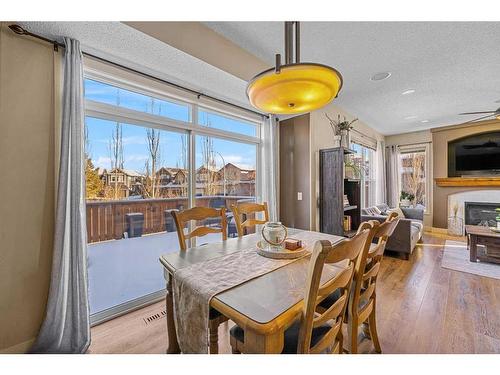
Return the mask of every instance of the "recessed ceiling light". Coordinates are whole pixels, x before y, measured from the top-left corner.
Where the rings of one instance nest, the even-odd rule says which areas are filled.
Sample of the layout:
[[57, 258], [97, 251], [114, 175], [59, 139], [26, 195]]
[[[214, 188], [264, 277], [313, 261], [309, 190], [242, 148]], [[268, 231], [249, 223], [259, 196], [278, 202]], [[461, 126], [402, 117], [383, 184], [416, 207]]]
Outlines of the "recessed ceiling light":
[[373, 75], [370, 79], [372, 81], [379, 81], [384, 80], [390, 77], [391, 75], [391, 73], [389, 72], [381, 72]]
[[403, 119], [408, 120], [416, 119], [418, 117], [416, 116], [408, 116]]
[[403, 92], [402, 91], [402, 95], [406, 95], [415, 93], [416, 90], [414, 89], [409, 89], [407, 90]]
[[422, 120], [421, 123], [427, 123], [430, 121], [428, 120]]

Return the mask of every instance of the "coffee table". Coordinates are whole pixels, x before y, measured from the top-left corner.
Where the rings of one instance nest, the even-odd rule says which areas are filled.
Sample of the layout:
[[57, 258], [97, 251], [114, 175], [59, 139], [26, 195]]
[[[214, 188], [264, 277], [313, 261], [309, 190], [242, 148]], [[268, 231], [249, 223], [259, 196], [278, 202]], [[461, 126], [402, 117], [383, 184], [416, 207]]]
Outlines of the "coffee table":
[[470, 262], [484, 261], [487, 262], [500, 263], [500, 233], [494, 232], [486, 226], [466, 225], [465, 229], [468, 237], [468, 246], [470, 253]]

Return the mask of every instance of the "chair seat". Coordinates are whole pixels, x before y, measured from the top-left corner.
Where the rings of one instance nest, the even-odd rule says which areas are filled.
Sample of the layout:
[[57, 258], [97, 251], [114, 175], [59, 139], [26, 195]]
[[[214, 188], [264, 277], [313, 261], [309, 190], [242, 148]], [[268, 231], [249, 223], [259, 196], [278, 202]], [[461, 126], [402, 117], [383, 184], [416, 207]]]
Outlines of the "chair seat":
[[331, 306], [341, 297], [341, 293], [339, 289], [337, 289], [322, 301], [319, 304], [322, 308], [327, 309]]
[[[339, 289], [337, 289], [322, 301], [319, 304], [322, 308], [327, 309], [331, 306], [340, 298], [341, 294]], [[367, 301], [362, 301], [359, 306], [360, 309], [364, 307], [366, 305]], [[362, 293], [366, 290], [365, 288], [361, 288], [361, 293]]]
[[[301, 322], [297, 321], [290, 327], [285, 331], [284, 336], [284, 345], [283, 349], [282, 354], [297, 354], [298, 342], [300, 327], [300, 323]], [[311, 347], [317, 344], [323, 336], [327, 333], [331, 326], [326, 324], [321, 326], [314, 328], [312, 332], [311, 343]], [[244, 343], [244, 330], [236, 325], [230, 329], [230, 335], [240, 342]]]

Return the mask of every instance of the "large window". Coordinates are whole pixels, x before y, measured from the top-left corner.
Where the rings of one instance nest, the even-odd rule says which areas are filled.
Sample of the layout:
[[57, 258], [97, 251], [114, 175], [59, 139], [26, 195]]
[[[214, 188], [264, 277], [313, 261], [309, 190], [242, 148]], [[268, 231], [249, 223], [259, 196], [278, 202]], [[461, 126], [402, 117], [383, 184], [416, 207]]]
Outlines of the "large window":
[[361, 179], [361, 201], [362, 207], [369, 207], [375, 205], [376, 197], [376, 182], [375, 178], [376, 174], [375, 165], [375, 152], [373, 149], [354, 143], [350, 146], [356, 153], [350, 156], [346, 170], [348, 174], [348, 177]]
[[429, 201], [428, 203], [429, 190], [427, 178], [428, 168], [427, 146], [423, 145], [424, 146], [401, 146], [398, 163], [399, 175], [399, 188], [400, 194], [404, 195], [412, 206], [419, 206], [424, 208], [428, 211]]
[[[195, 103], [146, 92], [124, 84], [109, 84], [94, 77], [86, 77], [85, 82], [86, 116], [85, 123], [87, 240], [89, 259], [89, 296], [92, 321], [96, 322], [164, 295], [165, 282], [158, 258], [166, 252], [178, 251], [179, 245], [170, 210], [185, 209], [191, 206], [226, 207], [229, 235], [236, 234], [229, 207], [237, 201], [255, 199], [258, 189], [258, 172], [257, 163], [260, 144], [260, 123], [230, 113], [230, 107], [220, 112], [213, 108], [201, 107]], [[219, 240], [206, 235], [201, 243]]]

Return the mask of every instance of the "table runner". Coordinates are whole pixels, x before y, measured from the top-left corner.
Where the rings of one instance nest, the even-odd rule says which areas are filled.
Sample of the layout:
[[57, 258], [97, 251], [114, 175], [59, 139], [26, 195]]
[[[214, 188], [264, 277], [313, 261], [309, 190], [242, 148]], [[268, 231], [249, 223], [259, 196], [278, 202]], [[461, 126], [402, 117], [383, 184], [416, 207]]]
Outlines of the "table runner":
[[[174, 318], [179, 345], [183, 353], [197, 353], [206, 354], [208, 350], [208, 324], [210, 300], [216, 295], [224, 291], [284, 266], [299, 259], [287, 259], [279, 260], [262, 257], [256, 251], [255, 244], [242, 250], [174, 271], [172, 287], [174, 306]], [[304, 241], [309, 251], [312, 251], [315, 241], [322, 239], [331, 239], [331, 236], [316, 232], [296, 232], [293, 236]]]

